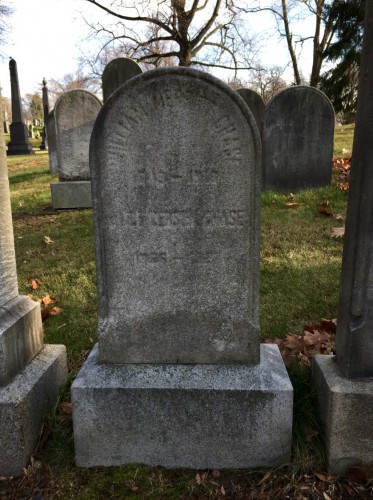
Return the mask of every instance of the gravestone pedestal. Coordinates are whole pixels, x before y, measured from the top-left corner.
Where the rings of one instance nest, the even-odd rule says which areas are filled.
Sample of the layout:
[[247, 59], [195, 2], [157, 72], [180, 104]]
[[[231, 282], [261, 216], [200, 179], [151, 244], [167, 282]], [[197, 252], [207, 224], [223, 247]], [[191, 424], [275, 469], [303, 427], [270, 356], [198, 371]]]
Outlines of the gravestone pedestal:
[[340, 292], [336, 339], [336, 357], [316, 356], [314, 364], [314, 374], [327, 452], [328, 465], [331, 472], [343, 475], [352, 465], [373, 464], [373, 255], [372, 251], [373, 231], [373, 174], [372, 170], [373, 160], [373, 44], [373, 2], [365, 2], [364, 36], [361, 60], [357, 114], [351, 165], [350, 184], [342, 265]]
[[62, 181], [51, 183], [51, 192], [53, 204], [53, 208], [58, 209], [92, 208], [91, 181]]
[[152, 466], [200, 468], [239, 468], [277, 465], [289, 459], [292, 427], [292, 387], [277, 346], [271, 345], [262, 345], [261, 363], [253, 366], [239, 365], [208, 365], [204, 364], [188, 365], [141, 365], [133, 364], [118, 366], [98, 363], [97, 346], [92, 352], [73, 384], [74, 434], [77, 465], [85, 467], [118, 465], [132, 463], [142, 463]]
[[333, 474], [343, 474], [351, 467], [362, 463], [371, 464], [373, 459], [373, 380], [367, 378], [355, 380], [344, 377], [338, 364], [335, 356], [316, 355], [314, 360], [313, 373], [314, 382], [317, 388], [320, 417], [323, 424], [323, 428], [327, 453], [328, 467]]
[[99, 341], [71, 387], [76, 458], [79, 466], [117, 465], [136, 462], [171, 467], [212, 468], [264, 466], [277, 464], [289, 458], [292, 422], [292, 388], [277, 346], [260, 346], [259, 313], [260, 154], [261, 146], [258, 129], [252, 114], [241, 98], [222, 82], [204, 73], [184, 67], [150, 71], [131, 79], [111, 96], [97, 118], [91, 139], [90, 158], [99, 304]]

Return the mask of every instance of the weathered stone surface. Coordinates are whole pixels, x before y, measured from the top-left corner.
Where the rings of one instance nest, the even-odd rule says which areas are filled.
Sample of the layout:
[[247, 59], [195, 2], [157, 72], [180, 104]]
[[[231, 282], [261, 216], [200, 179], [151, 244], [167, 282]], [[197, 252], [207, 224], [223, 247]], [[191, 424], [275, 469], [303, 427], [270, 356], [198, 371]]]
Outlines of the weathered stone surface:
[[10, 195], [5, 150], [5, 140], [4, 133], [1, 129], [0, 136], [0, 284], [0, 308], [11, 299], [18, 296], [18, 288], [14, 244], [13, 229], [11, 213]]
[[258, 127], [260, 133], [261, 131], [262, 125], [265, 107], [264, 101], [260, 95], [255, 91], [251, 89], [245, 88], [237, 89], [237, 93], [242, 97], [248, 106], [254, 117]]
[[102, 75], [102, 81], [103, 101], [105, 102], [118, 87], [128, 80], [142, 73], [140, 66], [133, 60], [126, 58], [116, 58], [106, 65]]
[[12, 118], [12, 122], [10, 126], [10, 140], [8, 147], [7, 154], [10, 155], [33, 154], [33, 150], [28, 138], [28, 133], [23, 114], [17, 68], [17, 64], [15, 60], [11, 58], [9, 62], [11, 89]]
[[258, 131], [254, 118], [238, 94], [218, 80], [204, 73], [185, 68], [170, 68], [145, 73], [130, 80], [118, 90], [106, 104], [98, 117], [92, 134], [90, 151], [99, 295], [99, 356], [102, 363], [259, 363], [259, 320], [258, 316], [259, 272], [260, 155], [261, 145]]
[[44, 415], [47, 410], [55, 401], [58, 396], [58, 391], [67, 380], [66, 357], [65, 347], [60, 345], [46, 345], [27, 367], [9, 384], [5, 387], [0, 388], [0, 476], [15, 476], [23, 474], [23, 468], [27, 466], [39, 438]]
[[344, 377], [334, 356], [326, 356], [318, 355], [314, 357], [313, 375], [318, 395], [318, 402], [327, 452], [328, 468], [333, 474], [344, 474], [350, 467], [364, 463], [369, 464], [373, 463], [373, 379], [350, 380]]
[[59, 182], [51, 183], [52, 204], [54, 209], [63, 209], [86, 208], [92, 207], [91, 182], [89, 181], [72, 181], [68, 182]]
[[56, 126], [55, 122], [54, 109], [48, 114], [47, 127], [48, 147], [49, 161], [50, 173], [54, 174], [58, 172], [58, 160], [57, 153], [56, 130]]
[[263, 189], [268, 190], [293, 192], [306, 188], [319, 187], [329, 185], [331, 181], [334, 128], [334, 111], [328, 98], [319, 90], [309, 86], [294, 86], [283, 90], [276, 94], [267, 105], [265, 110], [262, 130], [263, 152]]
[[56, 125], [56, 135], [58, 166], [58, 172], [60, 180], [70, 181], [79, 180], [87, 180], [90, 178], [89, 167], [89, 143], [92, 130], [94, 123], [101, 106], [100, 100], [93, 94], [85, 90], [78, 89], [69, 91], [62, 95], [55, 104], [54, 113]]
[[18, 296], [8, 302], [0, 308], [0, 386], [8, 384], [18, 372], [24, 369], [25, 367], [41, 349], [43, 345], [43, 336], [41, 319], [40, 304], [25, 296]]
[[372, 170], [373, 160], [373, 125], [372, 121], [373, 111], [373, 3], [366, 2], [364, 37], [359, 85], [357, 113], [351, 167], [344, 247], [342, 267], [336, 342], [336, 353], [339, 366], [345, 376], [350, 378], [369, 377], [373, 378], [373, 250], [372, 246], [373, 236], [373, 174]]
[[292, 420], [292, 388], [277, 345], [262, 345], [261, 364], [256, 366], [234, 365], [99, 365], [96, 347], [92, 352], [72, 386], [76, 464], [83, 467], [119, 465], [129, 463], [143, 463], [154, 466], [202, 468], [251, 467], [277, 464], [289, 458]]

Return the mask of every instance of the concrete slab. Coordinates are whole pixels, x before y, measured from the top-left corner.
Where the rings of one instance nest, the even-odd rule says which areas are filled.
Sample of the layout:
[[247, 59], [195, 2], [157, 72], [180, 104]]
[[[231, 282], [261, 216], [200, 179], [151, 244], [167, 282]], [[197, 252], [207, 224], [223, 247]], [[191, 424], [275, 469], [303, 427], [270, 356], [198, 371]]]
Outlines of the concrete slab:
[[55, 209], [92, 208], [91, 181], [62, 181], [51, 183], [52, 204]]
[[38, 440], [44, 416], [47, 410], [57, 398], [59, 389], [67, 380], [66, 350], [64, 345], [45, 345], [41, 351], [11, 383], [4, 387], [0, 388], [0, 476], [15, 476], [23, 474], [23, 468], [27, 466]]
[[77, 466], [83, 467], [119, 465], [129, 463], [142, 463], [153, 466], [200, 468], [216, 468], [270, 466], [278, 464], [290, 458], [293, 391], [277, 345], [261, 345], [261, 363], [255, 366], [241, 365], [164, 364], [154, 365], [98, 365], [98, 349], [96, 345], [72, 386], [74, 433]]
[[327, 452], [328, 468], [332, 474], [343, 474], [353, 465], [365, 463], [373, 464], [373, 379], [348, 379], [343, 377], [334, 356], [317, 355], [314, 359], [313, 368], [313, 374], [318, 396], [320, 415], [323, 425], [325, 443]]

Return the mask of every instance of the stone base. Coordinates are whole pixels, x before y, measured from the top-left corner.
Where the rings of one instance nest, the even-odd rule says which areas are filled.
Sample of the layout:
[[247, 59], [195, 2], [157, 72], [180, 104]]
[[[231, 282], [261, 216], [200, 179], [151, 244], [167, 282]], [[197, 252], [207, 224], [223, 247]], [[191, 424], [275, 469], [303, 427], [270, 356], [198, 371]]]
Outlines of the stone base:
[[334, 356], [318, 355], [314, 357], [313, 370], [313, 375], [318, 395], [318, 400], [320, 415], [322, 422], [327, 454], [328, 466], [331, 473], [343, 475], [351, 466], [358, 464], [373, 464], [373, 379], [349, 379], [342, 377]]
[[51, 183], [52, 204], [55, 209], [92, 208], [91, 181], [61, 181], [59, 182]]
[[74, 436], [77, 465], [82, 467], [103, 466], [114, 466], [131, 463], [141, 463], [153, 466], [198, 468], [238, 468], [276, 465], [290, 458], [293, 390], [280, 354], [277, 345], [261, 345], [261, 363], [255, 366], [237, 365], [103, 365], [97, 364], [98, 348], [96, 344], [72, 386]]
[[30, 364], [26, 367], [24, 371], [17, 375], [11, 383], [4, 387], [0, 388], [0, 476], [16, 476], [23, 474], [23, 468], [27, 466], [39, 438], [45, 412], [57, 398], [59, 389], [67, 380], [66, 351], [63, 345], [46, 345]]
[[42, 349], [43, 343], [43, 336], [40, 306], [38, 302], [32, 301], [28, 296], [18, 296], [5, 304], [0, 310], [0, 387], [9, 383], [34, 357]]

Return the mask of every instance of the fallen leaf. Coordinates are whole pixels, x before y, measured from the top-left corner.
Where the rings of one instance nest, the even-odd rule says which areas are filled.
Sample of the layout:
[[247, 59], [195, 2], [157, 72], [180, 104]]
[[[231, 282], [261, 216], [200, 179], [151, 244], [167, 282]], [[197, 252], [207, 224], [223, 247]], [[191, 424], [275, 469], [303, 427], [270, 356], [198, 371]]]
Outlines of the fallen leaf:
[[326, 216], [331, 217], [333, 216], [333, 214], [331, 210], [330, 202], [328, 201], [324, 201], [326, 202], [321, 203], [319, 207], [319, 213]]
[[51, 305], [52, 304], [57, 302], [57, 299], [54, 297], [48, 294], [42, 298], [38, 299], [39, 302], [47, 306]]
[[63, 311], [64, 310], [60, 307], [54, 307], [49, 310], [49, 314], [54, 315], [56, 315]]
[[31, 198], [35, 199], [36, 198], [36, 194], [32, 193], [29, 195], [29, 198]]
[[329, 474], [315, 473], [316, 477], [322, 481], [325, 482], [331, 482], [335, 481], [336, 477]]
[[297, 202], [285, 202], [284, 205], [287, 206], [292, 207], [303, 206], [304, 204], [305, 203]]
[[19, 206], [21, 207], [24, 206], [25, 202], [24, 200], [20, 200], [19, 202]]
[[199, 473], [197, 473], [195, 477], [196, 482], [199, 486], [202, 482], [202, 481], [201, 477]]
[[224, 497], [226, 493], [225, 490], [225, 489], [223, 485], [221, 485], [221, 492]]
[[344, 226], [342, 227], [336, 227], [332, 228], [331, 233], [331, 237], [336, 238], [340, 238], [344, 236], [345, 232], [345, 228]]
[[45, 235], [44, 238], [44, 242], [48, 245], [50, 245], [54, 243], [54, 241], [50, 239], [50, 237]]
[[331, 500], [331, 497], [325, 492], [323, 492], [323, 497], [324, 495], [325, 500]]
[[38, 280], [36, 279], [32, 279], [31, 281], [32, 289], [34, 290], [38, 289], [40, 285]]
[[222, 475], [221, 471], [217, 469], [214, 469], [212, 472], [212, 476], [217, 479], [218, 477], [219, 479]]
[[63, 401], [59, 406], [60, 410], [65, 414], [67, 415], [71, 415], [72, 413], [72, 403], [68, 401]]

